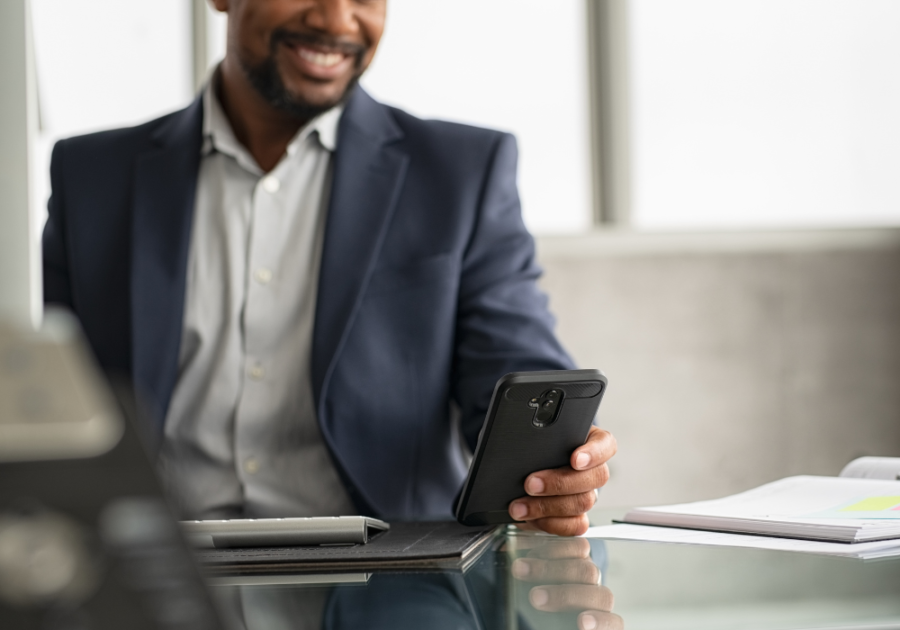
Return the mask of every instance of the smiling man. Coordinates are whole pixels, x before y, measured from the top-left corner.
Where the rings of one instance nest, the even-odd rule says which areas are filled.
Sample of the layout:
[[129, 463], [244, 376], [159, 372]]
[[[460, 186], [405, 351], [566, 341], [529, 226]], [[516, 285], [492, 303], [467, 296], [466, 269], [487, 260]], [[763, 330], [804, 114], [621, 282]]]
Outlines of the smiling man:
[[[156, 422], [161, 439], [160, 468], [184, 518], [366, 514], [390, 518], [449, 517], [466, 469], [457, 434], [473, 449], [496, 380], [507, 372], [570, 368], [573, 364], [555, 338], [545, 298], [538, 290], [533, 241], [522, 223], [517, 191], [515, 141], [507, 134], [436, 121], [424, 121], [374, 101], [356, 84], [375, 54], [385, 25], [386, 0], [213, 0], [216, 8], [229, 14], [227, 55], [198, 99], [186, 109], [137, 127], [64, 140], [55, 147], [51, 167], [52, 195], [44, 238], [45, 297], [75, 311], [104, 370], [130, 378]], [[535, 527], [563, 535], [584, 532], [596, 489], [605, 483], [616, 440], [594, 427], [586, 444], [572, 453], [571, 467], [532, 473], [509, 513]]]

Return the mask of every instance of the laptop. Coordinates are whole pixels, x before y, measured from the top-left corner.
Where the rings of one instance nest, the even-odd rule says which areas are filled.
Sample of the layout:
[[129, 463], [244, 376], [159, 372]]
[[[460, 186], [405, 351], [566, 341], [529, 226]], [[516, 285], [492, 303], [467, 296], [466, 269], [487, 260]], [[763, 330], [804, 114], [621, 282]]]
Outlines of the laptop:
[[199, 571], [164, 498], [151, 463], [130, 418], [131, 405], [114, 397], [94, 366], [75, 322], [66, 316], [48, 313], [41, 331], [0, 322], [0, 628], [81, 628], [145, 630], [217, 630], [224, 627]]

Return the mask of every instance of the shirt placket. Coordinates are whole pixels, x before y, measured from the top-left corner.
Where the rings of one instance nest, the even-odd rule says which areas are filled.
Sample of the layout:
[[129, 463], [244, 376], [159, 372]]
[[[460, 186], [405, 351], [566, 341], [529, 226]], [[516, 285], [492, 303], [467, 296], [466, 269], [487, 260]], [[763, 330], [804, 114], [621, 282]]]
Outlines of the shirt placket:
[[263, 424], [276, 420], [271, 393], [278, 375], [274, 359], [271, 316], [277, 306], [278, 262], [277, 256], [280, 231], [282, 227], [283, 212], [281, 196], [281, 174], [285, 165], [281, 164], [275, 170], [259, 179], [253, 191], [250, 227], [248, 236], [246, 297], [243, 312], [244, 359], [243, 392], [237, 408], [235, 429], [236, 463], [244, 485], [252, 485], [265, 475], [268, 463], [263, 456], [265, 449], [258, 438], [265, 430]]

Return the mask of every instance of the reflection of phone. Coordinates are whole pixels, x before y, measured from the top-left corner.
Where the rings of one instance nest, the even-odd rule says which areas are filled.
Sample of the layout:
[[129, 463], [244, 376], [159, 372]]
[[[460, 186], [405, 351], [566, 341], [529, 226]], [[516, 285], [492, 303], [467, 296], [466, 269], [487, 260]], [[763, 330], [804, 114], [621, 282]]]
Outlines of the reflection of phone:
[[474, 457], [456, 509], [456, 518], [461, 524], [474, 525], [509, 523], [514, 522], [508, 513], [508, 506], [515, 499], [525, 496], [524, 483], [527, 475], [540, 470], [558, 468], [568, 465], [572, 452], [585, 441], [607, 385], [607, 378], [598, 369], [512, 373], [501, 378], [496, 385], [483, 428], [480, 433]]

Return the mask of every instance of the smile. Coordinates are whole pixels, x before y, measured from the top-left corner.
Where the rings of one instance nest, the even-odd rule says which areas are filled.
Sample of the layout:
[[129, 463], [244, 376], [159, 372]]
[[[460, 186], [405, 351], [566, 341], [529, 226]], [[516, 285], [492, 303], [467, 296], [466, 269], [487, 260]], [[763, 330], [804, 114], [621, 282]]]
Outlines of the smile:
[[297, 52], [301, 58], [308, 62], [324, 68], [330, 68], [335, 66], [345, 59], [347, 56], [341, 53], [325, 53], [308, 48], [298, 47]]

